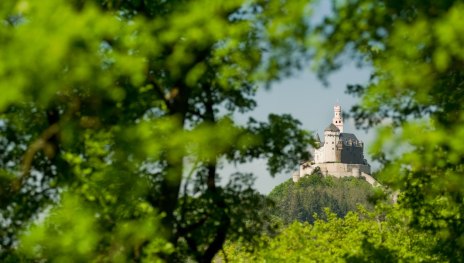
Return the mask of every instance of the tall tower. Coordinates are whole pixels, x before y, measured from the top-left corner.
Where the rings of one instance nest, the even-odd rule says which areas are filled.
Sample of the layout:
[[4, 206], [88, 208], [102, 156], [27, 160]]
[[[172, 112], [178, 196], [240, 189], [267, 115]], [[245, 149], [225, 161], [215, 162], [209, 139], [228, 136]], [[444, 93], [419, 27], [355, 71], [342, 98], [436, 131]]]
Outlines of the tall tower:
[[337, 158], [337, 147], [339, 140], [340, 136], [340, 132], [338, 128], [332, 123], [324, 130], [324, 145], [322, 149], [323, 155], [322, 163], [323, 162], [340, 162]]
[[340, 131], [340, 133], [343, 133], [343, 119], [341, 110], [341, 106], [339, 105], [335, 105], [334, 108], [334, 116], [332, 122]]

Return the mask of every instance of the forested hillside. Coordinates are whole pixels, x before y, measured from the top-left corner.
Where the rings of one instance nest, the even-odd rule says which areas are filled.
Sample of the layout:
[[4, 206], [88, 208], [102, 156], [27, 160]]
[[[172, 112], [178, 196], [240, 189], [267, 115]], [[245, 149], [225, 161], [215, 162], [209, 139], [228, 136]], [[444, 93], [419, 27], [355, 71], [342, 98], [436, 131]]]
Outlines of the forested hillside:
[[291, 179], [275, 187], [268, 196], [275, 202], [275, 206], [272, 210], [272, 214], [284, 221], [287, 224], [291, 223], [296, 220], [302, 222], [308, 222], [312, 223], [315, 219], [314, 214], [316, 214], [323, 218], [325, 217], [324, 209], [329, 208], [333, 213], [339, 217], [343, 217], [350, 211], [355, 211], [358, 205], [362, 205], [368, 209], [373, 209], [373, 203], [368, 201], [374, 192], [373, 187], [363, 178], [349, 177], [337, 178], [330, 176], [324, 176], [320, 174], [313, 174], [303, 177], [299, 182], [294, 183]]
[[398, 209], [398, 205], [392, 203], [390, 196], [384, 188], [375, 188], [363, 178], [349, 177], [338, 178], [331, 176], [324, 176], [318, 172], [301, 178], [296, 184], [291, 179], [275, 187], [268, 197], [274, 202], [264, 209], [264, 213], [272, 215], [271, 230], [266, 232], [262, 232], [259, 238], [250, 243], [239, 241], [227, 243], [223, 251], [215, 258], [215, 262], [402, 262], [439, 262], [444, 260], [434, 253], [434, 248], [437, 244], [437, 239], [429, 233], [415, 230], [409, 226], [411, 216]]

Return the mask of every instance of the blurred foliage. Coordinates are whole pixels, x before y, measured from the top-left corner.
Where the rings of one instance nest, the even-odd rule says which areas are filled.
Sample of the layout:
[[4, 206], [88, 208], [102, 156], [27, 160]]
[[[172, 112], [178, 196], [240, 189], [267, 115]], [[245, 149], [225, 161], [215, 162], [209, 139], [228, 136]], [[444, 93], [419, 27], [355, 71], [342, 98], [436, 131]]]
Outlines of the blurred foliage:
[[0, 138], [2, 150], [0, 154], [0, 261], [76, 262], [177, 261], [191, 260], [209, 262], [227, 239], [252, 241], [268, 218], [256, 209], [268, 202], [252, 188], [252, 176], [244, 173], [230, 176], [229, 182], [220, 182], [218, 171], [223, 162], [241, 163], [266, 157], [271, 174], [291, 169], [301, 160], [309, 157], [305, 147], [311, 140], [311, 134], [301, 129], [301, 124], [289, 115], [272, 115], [264, 122], [254, 120], [240, 124], [233, 121], [234, 114], [248, 112], [256, 106], [254, 97], [258, 88], [286, 76], [306, 63], [307, 53], [304, 48], [295, 49], [295, 43], [302, 44], [310, 29], [306, 20], [312, 11], [307, 1], [194, 1], [84, 0], [58, 1], [9, 0], [0, 2]]
[[373, 204], [369, 201], [374, 194], [374, 190], [372, 186], [362, 178], [350, 177], [337, 178], [320, 174], [312, 174], [301, 178], [296, 184], [291, 179], [275, 187], [268, 196], [275, 202], [275, 206], [268, 212], [280, 219], [287, 225], [295, 221], [313, 223], [316, 218], [324, 219], [325, 214], [324, 212], [326, 207], [339, 217], [343, 217], [350, 211], [356, 211], [357, 206], [361, 205], [370, 210], [373, 210]]
[[443, 1], [427, 1], [417, 0], [395, 1], [354, 0], [350, 1], [334, 1], [332, 14], [319, 27], [318, 68], [322, 77], [343, 64], [346, 57], [355, 58], [361, 66], [372, 68], [371, 80], [365, 85], [355, 84], [348, 86], [348, 92], [360, 96], [362, 102], [353, 108], [353, 114], [358, 126], [367, 128], [376, 125], [384, 126], [378, 130], [377, 141], [372, 148], [372, 154], [385, 165], [379, 175], [379, 181], [399, 192], [398, 202], [404, 211], [412, 214], [411, 225], [419, 230], [431, 232], [439, 239], [433, 252], [445, 261], [462, 262], [464, 258], [464, 183], [463, 176], [464, 144], [461, 136], [464, 132], [463, 119], [463, 107], [464, 23], [462, 17], [464, 6], [462, 1], [447, 0]]

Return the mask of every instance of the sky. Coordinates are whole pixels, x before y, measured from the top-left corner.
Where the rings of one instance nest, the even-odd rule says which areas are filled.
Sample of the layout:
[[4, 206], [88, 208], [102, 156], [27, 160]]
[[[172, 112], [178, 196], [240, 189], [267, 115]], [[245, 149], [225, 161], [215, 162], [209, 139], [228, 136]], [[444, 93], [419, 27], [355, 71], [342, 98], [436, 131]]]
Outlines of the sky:
[[[348, 65], [333, 74], [329, 77], [329, 84], [327, 88], [318, 80], [315, 74], [308, 71], [300, 72], [294, 76], [271, 86], [270, 90], [261, 89], [257, 95], [257, 107], [250, 115], [259, 120], [265, 121], [270, 113], [279, 114], [290, 114], [301, 122], [304, 129], [318, 133], [323, 141], [323, 131], [331, 122], [334, 114], [333, 106], [338, 103], [342, 107], [342, 111], [348, 111], [355, 104], [359, 102], [359, 99], [345, 93], [347, 84], [364, 84], [368, 81], [370, 72], [369, 69], [360, 69], [352, 65]], [[267, 170], [266, 164], [266, 160], [259, 160], [251, 163], [237, 166], [231, 165], [225, 165], [220, 174], [231, 174], [235, 172], [243, 172], [252, 173], [256, 176], [255, 187], [258, 191], [264, 194], [268, 194], [275, 186], [291, 178], [291, 173], [284, 173], [277, 175], [273, 178]], [[344, 132], [353, 133], [361, 140], [365, 143], [364, 154], [375, 170], [376, 165], [370, 161], [370, 157], [367, 153], [367, 150], [371, 144], [374, 138], [374, 131], [371, 130], [367, 132], [355, 129], [353, 120], [349, 119], [344, 119]]]

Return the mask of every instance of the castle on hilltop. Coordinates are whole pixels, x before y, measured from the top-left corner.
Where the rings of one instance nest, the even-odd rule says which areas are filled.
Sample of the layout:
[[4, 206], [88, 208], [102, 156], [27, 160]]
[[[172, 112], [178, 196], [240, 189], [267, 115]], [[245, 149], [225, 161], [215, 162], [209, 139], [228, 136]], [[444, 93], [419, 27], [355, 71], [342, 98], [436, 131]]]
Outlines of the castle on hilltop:
[[303, 162], [300, 164], [299, 171], [294, 172], [293, 177], [293, 182], [298, 182], [300, 178], [313, 173], [318, 166], [323, 175], [329, 175], [337, 177], [344, 177], [348, 176], [363, 177], [371, 184], [376, 184], [375, 179], [370, 176], [371, 172], [370, 166], [364, 157], [363, 153], [364, 143], [358, 139], [353, 133], [344, 133], [342, 112], [340, 105], [334, 107], [334, 116], [331, 123], [324, 131], [324, 140], [322, 143], [317, 133], [316, 136], [316, 143], [313, 156], [314, 160]]

